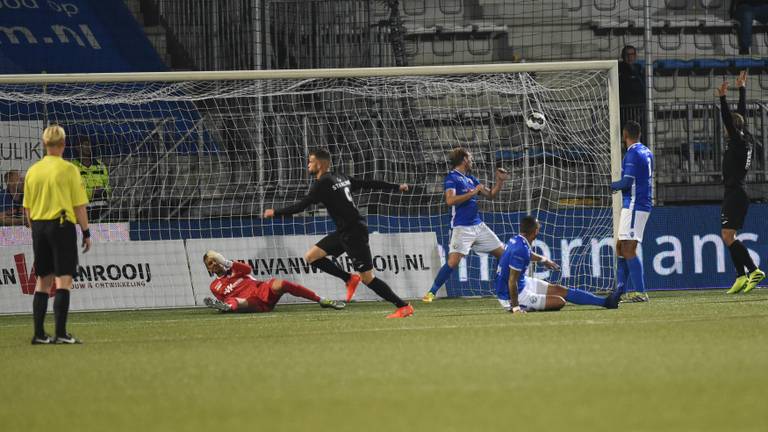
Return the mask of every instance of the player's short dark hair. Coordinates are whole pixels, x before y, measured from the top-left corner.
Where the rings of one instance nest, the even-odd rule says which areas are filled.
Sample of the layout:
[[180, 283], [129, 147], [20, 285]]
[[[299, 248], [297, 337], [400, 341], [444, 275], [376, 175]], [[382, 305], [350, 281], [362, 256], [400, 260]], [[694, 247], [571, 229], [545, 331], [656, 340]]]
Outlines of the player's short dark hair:
[[469, 152], [465, 149], [460, 147], [456, 147], [451, 150], [448, 154], [448, 159], [451, 167], [455, 167], [461, 164], [468, 155], [469, 157]]
[[641, 127], [639, 123], [631, 120], [626, 122], [623, 128], [629, 138], [636, 140], [640, 139], [641, 133]]
[[520, 224], [520, 232], [524, 234], [531, 234], [535, 232], [539, 225], [538, 221], [535, 217], [531, 215], [527, 215], [521, 219]]
[[741, 114], [737, 113], [731, 113], [732, 118], [734, 127], [738, 130], [743, 130], [745, 121], [744, 122], [744, 118]]
[[331, 156], [329, 151], [324, 149], [315, 149], [315, 150], [310, 151], [309, 156], [313, 156], [317, 159], [327, 161], [331, 161]]

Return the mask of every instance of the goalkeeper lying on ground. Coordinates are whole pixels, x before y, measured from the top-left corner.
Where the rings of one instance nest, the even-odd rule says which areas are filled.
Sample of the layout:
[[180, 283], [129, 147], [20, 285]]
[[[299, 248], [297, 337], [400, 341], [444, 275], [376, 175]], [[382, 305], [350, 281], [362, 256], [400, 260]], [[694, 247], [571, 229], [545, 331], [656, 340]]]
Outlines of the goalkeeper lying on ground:
[[229, 261], [221, 254], [215, 251], [208, 251], [204, 256], [204, 263], [208, 271], [218, 276], [209, 287], [216, 299], [208, 297], [204, 299], [206, 306], [224, 312], [271, 312], [283, 294], [287, 293], [319, 303], [322, 308], [344, 309], [346, 303], [321, 298], [313, 291], [301, 285], [280, 279], [272, 279], [265, 281], [259, 281], [252, 276], [252, 267], [246, 263]]

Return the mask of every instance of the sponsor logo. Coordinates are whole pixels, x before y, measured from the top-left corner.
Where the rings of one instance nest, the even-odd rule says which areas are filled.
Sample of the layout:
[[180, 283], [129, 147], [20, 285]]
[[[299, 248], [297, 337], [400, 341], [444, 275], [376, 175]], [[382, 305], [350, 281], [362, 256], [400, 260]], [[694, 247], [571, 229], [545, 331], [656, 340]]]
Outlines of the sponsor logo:
[[[93, 265], [79, 266], [74, 278], [73, 289], [94, 288], [112, 288], [143, 287], [152, 281], [151, 267], [149, 263], [127, 263], [123, 264]], [[13, 284], [19, 286], [23, 294], [30, 295], [34, 294], [37, 277], [33, 266], [28, 266], [25, 254], [14, 254], [15, 268], [0, 268], [0, 280], [3, 285]]]

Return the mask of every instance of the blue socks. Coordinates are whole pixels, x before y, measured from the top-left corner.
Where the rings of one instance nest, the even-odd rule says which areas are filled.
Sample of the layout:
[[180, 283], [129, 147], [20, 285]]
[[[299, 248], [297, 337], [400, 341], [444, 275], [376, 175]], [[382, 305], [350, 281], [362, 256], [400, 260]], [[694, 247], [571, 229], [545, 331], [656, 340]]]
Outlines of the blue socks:
[[629, 274], [632, 284], [637, 292], [644, 293], [646, 290], [644, 282], [644, 274], [642, 262], [638, 256], [626, 261], [626, 263], [629, 269]]
[[454, 269], [452, 268], [446, 263], [440, 269], [433, 283], [433, 285], [430, 289], [431, 294], [436, 294], [449, 278]]
[[618, 280], [617, 289], [618, 293], [622, 294], [627, 291], [627, 281], [629, 274], [629, 268], [626, 261], [623, 257], [618, 257], [617, 265], [618, 269], [617, 274], [617, 282]]
[[605, 298], [596, 296], [586, 291], [576, 289], [572, 289], [568, 288], [565, 300], [571, 303], [581, 305], [586, 305], [605, 306]]

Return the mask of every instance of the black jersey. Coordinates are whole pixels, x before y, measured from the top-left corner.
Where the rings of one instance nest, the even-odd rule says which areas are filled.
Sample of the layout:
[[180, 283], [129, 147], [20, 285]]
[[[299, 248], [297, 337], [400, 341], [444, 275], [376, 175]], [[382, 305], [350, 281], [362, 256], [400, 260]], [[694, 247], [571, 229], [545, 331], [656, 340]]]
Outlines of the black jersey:
[[[752, 152], [751, 140], [746, 136], [747, 132], [735, 128], [728, 104], [725, 96], [720, 96], [722, 121], [728, 133], [728, 147], [724, 153], [722, 165], [722, 169], [723, 181], [726, 188], [741, 187], [745, 186], [745, 178], [751, 164]], [[739, 101], [737, 111], [746, 120], [746, 89], [743, 87], [739, 87]]]
[[312, 204], [322, 203], [335, 223], [338, 231], [342, 231], [355, 226], [367, 226], [364, 219], [355, 205], [351, 192], [363, 188], [390, 190], [398, 190], [400, 185], [382, 181], [357, 179], [338, 173], [329, 172], [321, 176], [311, 187], [307, 196], [300, 201], [290, 206], [275, 210], [275, 215], [291, 215], [302, 211]]

